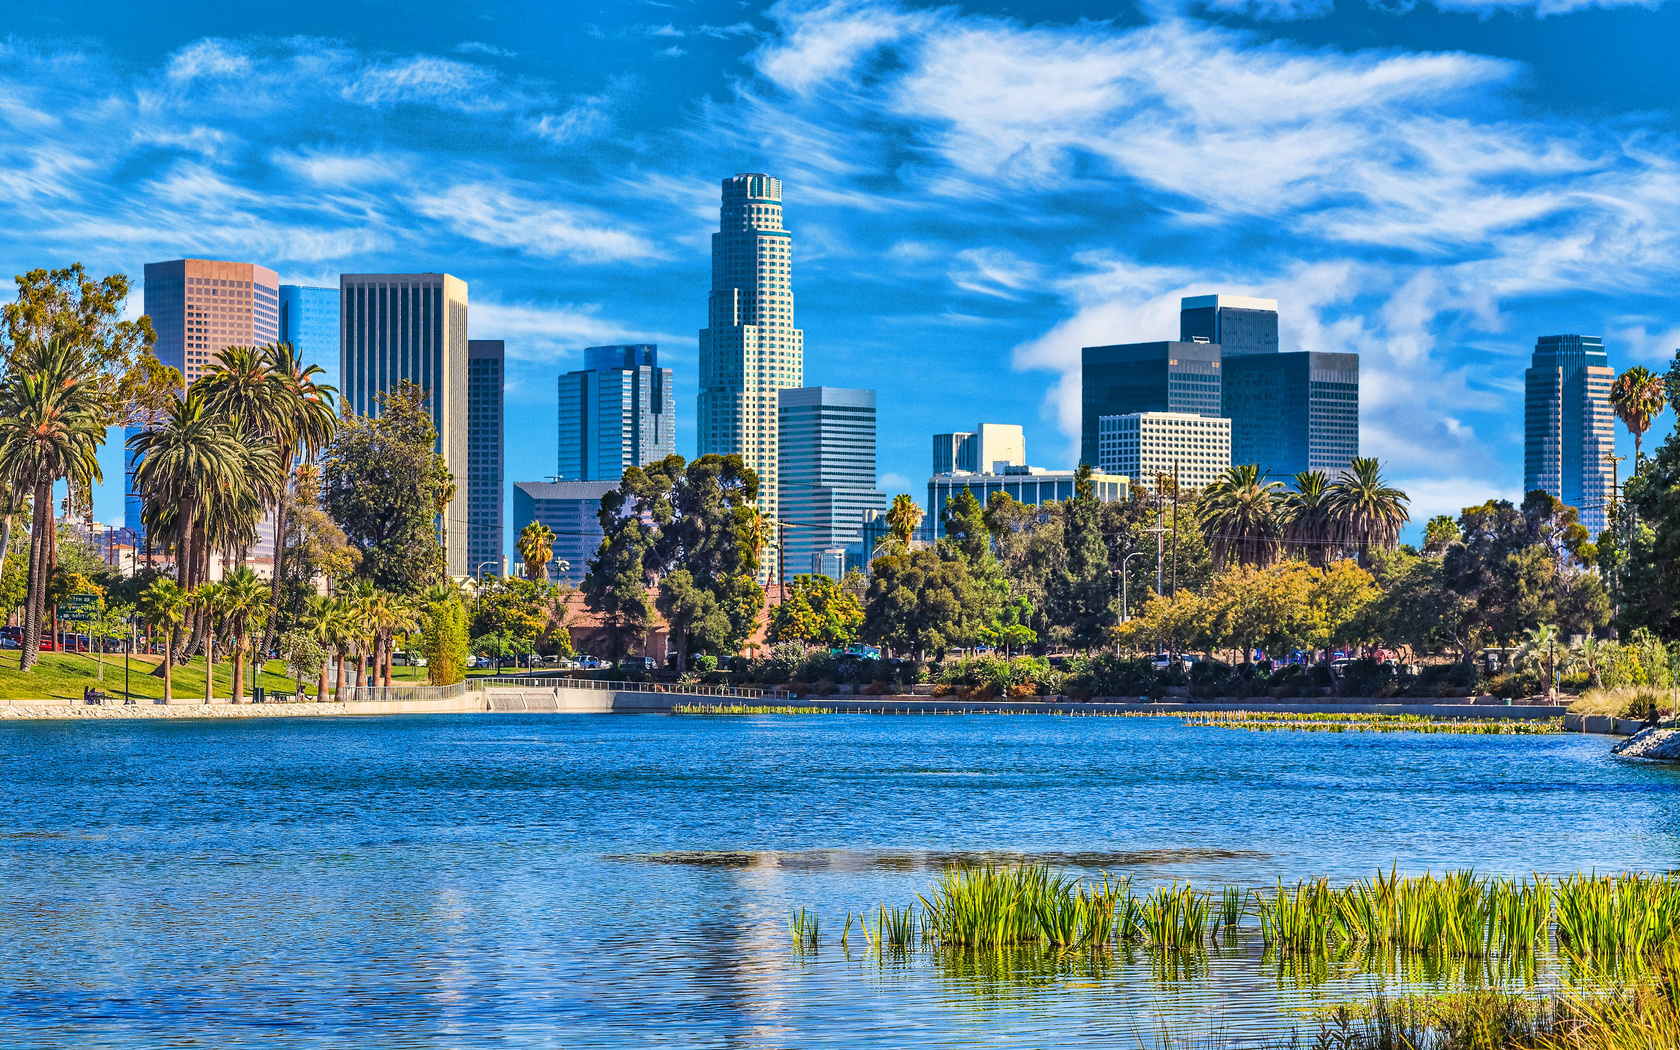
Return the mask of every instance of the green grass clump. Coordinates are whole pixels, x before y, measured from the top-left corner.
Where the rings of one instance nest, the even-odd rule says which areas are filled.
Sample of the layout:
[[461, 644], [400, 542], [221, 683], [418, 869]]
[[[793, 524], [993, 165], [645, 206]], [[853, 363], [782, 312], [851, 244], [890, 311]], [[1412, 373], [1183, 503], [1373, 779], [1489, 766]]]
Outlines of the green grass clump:
[[795, 948], [799, 950], [816, 949], [819, 943], [819, 918], [815, 912], [807, 913], [806, 909], [801, 908], [790, 917], [789, 929]]
[[1605, 960], [1622, 955], [1646, 955], [1673, 948], [1675, 935], [1680, 934], [1680, 878], [1671, 875], [1655, 876], [1635, 873], [1615, 876], [1574, 875], [1560, 881], [1557, 888], [1557, 929], [1559, 946], [1579, 958]]
[[1265, 946], [1282, 952], [1306, 954], [1328, 954], [1336, 915], [1335, 896], [1326, 879], [1298, 882], [1293, 889], [1286, 888], [1280, 878], [1275, 894], [1267, 898], [1256, 891], [1252, 895]]
[[1163, 949], [1176, 950], [1199, 948], [1206, 943], [1210, 913], [1209, 894], [1196, 892], [1188, 882], [1181, 887], [1176, 882], [1169, 887], [1157, 887], [1144, 902], [1142, 908], [1142, 926], [1150, 944]]
[[1184, 726], [1193, 727], [1234, 728], [1255, 731], [1378, 732], [1406, 732], [1472, 735], [1545, 735], [1562, 732], [1561, 718], [1535, 719], [1518, 719], [1491, 717], [1447, 718], [1408, 714], [1328, 712], [1322, 713], [1255, 711], [1224, 711], [1182, 716]]
[[977, 867], [955, 866], [946, 869], [930, 895], [920, 895], [928, 938], [945, 946], [990, 948], [1043, 944], [1058, 948], [1090, 947], [1109, 943], [1116, 931], [1116, 900], [1130, 895], [1127, 883], [1114, 884], [1106, 878], [1094, 884], [1054, 874], [1047, 865], [986, 865]]

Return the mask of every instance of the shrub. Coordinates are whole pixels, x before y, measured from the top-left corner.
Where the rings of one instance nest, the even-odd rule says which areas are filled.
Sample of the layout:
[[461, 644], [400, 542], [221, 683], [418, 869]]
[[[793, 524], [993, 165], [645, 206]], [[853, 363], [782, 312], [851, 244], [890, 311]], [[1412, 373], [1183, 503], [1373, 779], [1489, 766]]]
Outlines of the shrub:
[[1338, 692], [1345, 697], [1366, 697], [1391, 696], [1397, 685], [1395, 670], [1391, 665], [1383, 664], [1369, 657], [1349, 662], [1344, 669]]
[[1489, 680], [1486, 687], [1488, 692], [1497, 697], [1508, 699], [1524, 698], [1538, 694], [1542, 689], [1538, 671], [1532, 667], [1521, 670], [1497, 675]]
[[692, 665], [695, 670], [703, 674], [712, 672], [717, 670], [718, 664], [718, 658], [713, 655], [702, 655], [695, 658]]

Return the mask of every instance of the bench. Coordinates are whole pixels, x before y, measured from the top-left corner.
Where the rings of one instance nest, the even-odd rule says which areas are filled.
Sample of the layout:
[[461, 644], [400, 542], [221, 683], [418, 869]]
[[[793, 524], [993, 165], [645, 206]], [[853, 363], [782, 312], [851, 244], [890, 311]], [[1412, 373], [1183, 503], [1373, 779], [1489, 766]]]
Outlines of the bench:
[[93, 689], [84, 689], [84, 703], [90, 705], [103, 705], [109, 698], [109, 694], [101, 690]]

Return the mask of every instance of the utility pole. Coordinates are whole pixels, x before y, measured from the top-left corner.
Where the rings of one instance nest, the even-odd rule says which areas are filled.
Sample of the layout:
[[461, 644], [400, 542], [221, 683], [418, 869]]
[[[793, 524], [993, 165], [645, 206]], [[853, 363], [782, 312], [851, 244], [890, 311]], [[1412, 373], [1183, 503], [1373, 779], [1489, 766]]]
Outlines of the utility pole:
[[777, 550], [778, 562], [779, 589], [778, 604], [785, 602], [785, 550], [786, 526], [784, 522], [777, 521], [778, 533], [778, 546]]
[[1163, 476], [1157, 472], [1156, 479], [1156, 491], [1158, 515], [1157, 527], [1151, 531], [1155, 532], [1157, 536], [1157, 586], [1156, 593], [1158, 597], [1164, 594], [1164, 514], [1161, 491]]
[[1175, 457], [1173, 473], [1173, 501], [1174, 505], [1172, 559], [1173, 568], [1172, 575], [1172, 597], [1176, 597], [1176, 583], [1178, 564], [1178, 521], [1179, 499], [1179, 463]]

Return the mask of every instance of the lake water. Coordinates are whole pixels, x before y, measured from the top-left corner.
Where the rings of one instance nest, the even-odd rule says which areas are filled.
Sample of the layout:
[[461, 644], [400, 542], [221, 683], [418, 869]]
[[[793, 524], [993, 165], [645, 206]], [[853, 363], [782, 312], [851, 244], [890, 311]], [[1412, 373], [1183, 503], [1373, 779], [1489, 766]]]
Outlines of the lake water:
[[[1253, 1045], [1301, 1020], [1300, 1010], [1396, 986], [1396, 979], [1349, 971], [1316, 983], [1282, 980], [1251, 934], [1232, 948], [1165, 968], [1147, 952], [1117, 953], [1104, 965], [1024, 959], [980, 974], [921, 954], [896, 962], [837, 945], [845, 911], [915, 900], [947, 858], [989, 854], [1047, 857], [1070, 870], [1131, 873], [1140, 888], [1171, 878], [1253, 887], [1324, 874], [1342, 882], [1396, 862], [1404, 872], [1471, 866], [1492, 874], [1680, 867], [1680, 769], [1617, 760], [1604, 738], [1269, 732], [1181, 728], [1176, 720], [1135, 718], [794, 716], [485, 716], [291, 720], [0, 723], [0, 1046], [435, 1047], [972, 1047], [1150, 1046], [1174, 1031], [1201, 1045]], [[822, 914], [823, 946], [813, 954], [791, 951], [787, 916], [802, 905]]]

